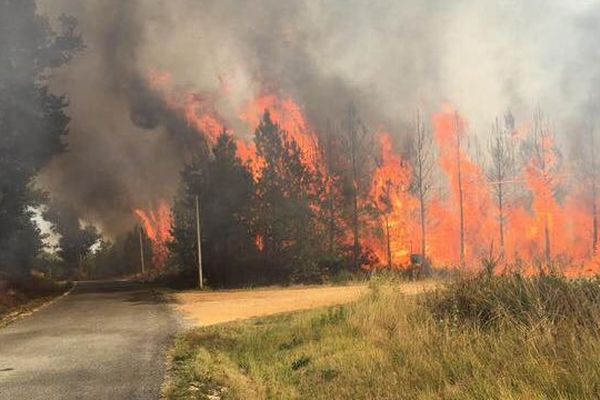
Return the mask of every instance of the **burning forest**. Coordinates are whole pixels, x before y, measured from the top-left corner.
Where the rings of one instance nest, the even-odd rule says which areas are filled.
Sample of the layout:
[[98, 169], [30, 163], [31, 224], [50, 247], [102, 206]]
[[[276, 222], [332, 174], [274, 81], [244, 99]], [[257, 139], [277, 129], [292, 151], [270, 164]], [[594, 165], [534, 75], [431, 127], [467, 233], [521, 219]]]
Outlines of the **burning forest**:
[[[344, 271], [396, 270], [418, 275], [436, 270], [479, 271], [483, 260], [492, 260], [497, 274], [510, 271], [532, 275], [558, 272], [572, 277], [596, 275], [599, 267], [598, 250], [595, 95], [597, 71], [580, 65], [593, 65], [598, 52], [592, 45], [596, 27], [589, 20], [600, 8], [559, 6], [545, 18], [537, 18], [535, 4], [494, 5], [494, 14], [467, 0], [448, 8], [414, 2], [369, 7], [362, 2], [322, 4], [282, 4], [268, 0], [263, 8], [226, 1], [197, 4], [184, 0], [168, 5], [114, 1], [110, 7], [67, 0], [49, 2], [41, 0], [10, 12], [35, 20], [40, 29], [29, 42], [46, 41], [52, 61], [30, 52], [33, 71], [2, 70], [2, 88], [26, 85], [45, 94], [12, 104], [19, 111], [27, 101], [55, 119], [38, 123], [55, 127], [45, 154], [29, 141], [10, 144], [24, 149], [28, 172], [14, 196], [23, 218], [2, 242], [13, 260], [18, 254], [17, 237], [32, 229], [38, 233], [30, 255], [74, 245], [70, 270], [83, 273], [90, 268], [109, 273], [110, 267], [95, 265], [94, 256], [138, 252], [152, 271], [193, 270], [198, 251], [197, 230], [201, 235], [208, 279], [218, 285], [235, 285], [255, 279], [270, 281], [319, 281]], [[132, 257], [119, 263], [137, 274], [141, 260]], [[28, 43], [6, 40], [6, 48], [21, 48]], [[69, 214], [69, 230], [54, 217]], [[517, 36], [528, 25], [532, 35]], [[557, 57], [557, 46], [569, 50]], [[540, 44], [534, 37], [548, 37]]]
[[[475, 147], [468, 121], [453, 106], [445, 105], [427, 119], [419, 109], [415, 111], [417, 118], [406, 134], [411, 140], [398, 141], [382, 127], [369, 131], [350, 107], [346, 119], [330, 132], [317, 132], [306, 119], [301, 106], [286, 96], [262, 95], [241, 110], [239, 119], [248, 124], [248, 130], [254, 130], [254, 141], [249, 142], [230, 128], [223, 116], [197, 108], [191, 115], [187, 106], [178, 110], [209, 146], [208, 166], [198, 166], [199, 171], [221, 161], [220, 146], [226, 143], [231, 147], [228, 161], [251, 177], [247, 184], [254, 189], [243, 206], [249, 213], [237, 222], [247, 224], [248, 241], [253, 237], [256, 252], [280, 251], [303, 240], [302, 236], [277, 236], [271, 225], [261, 226], [261, 210], [270, 214], [285, 204], [267, 204], [269, 192], [263, 192], [261, 188], [277, 190], [278, 201], [293, 203], [279, 217], [293, 225], [302, 201], [306, 220], [295, 221], [313, 228], [306, 235], [319, 237], [315, 258], [335, 259], [367, 270], [386, 268], [405, 270], [413, 269], [416, 255], [434, 267], [475, 271], [482, 268], [481, 260], [488, 256], [497, 258], [499, 273], [508, 271], [532, 274], [559, 272], [572, 276], [595, 275], [598, 268], [596, 257], [597, 233], [595, 188], [580, 178], [579, 163], [567, 161], [556, 144], [549, 122], [540, 111], [518, 128], [510, 111], [491, 123], [485, 146]], [[163, 221], [150, 220], [138, 212], [149, 233], [162, 224], [170, 224], [169, 213], [162, 212]], [[204, 193], [212, 201], [219, 201], [219, 193]], [[163, 240], [149, 234], [159, 248]], [[185, 94], [182, 98], [193, 99], [195, 95]]]
[[600, 399], [600, 252], [598, 155], [600, 148], [600, 1], [493, 0], [287, 0], [0, 0], [0, 399], [199, 399]]

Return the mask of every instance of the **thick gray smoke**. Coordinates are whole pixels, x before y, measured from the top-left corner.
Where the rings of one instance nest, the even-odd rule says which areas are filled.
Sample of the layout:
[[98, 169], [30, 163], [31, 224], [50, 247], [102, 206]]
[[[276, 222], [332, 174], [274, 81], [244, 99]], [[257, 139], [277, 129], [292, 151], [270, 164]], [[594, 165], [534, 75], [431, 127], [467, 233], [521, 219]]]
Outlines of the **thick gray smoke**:
[[55, 90], [69, 95], [72, 124], [68, 141], [70, 152], [52, 162], [40, 181], [57, 197], [73, 201], [83, 215], [109, 233], [118, 233], [133, 223], [131, 208], [152, 206], [159, 199], [169, 199], [177, 189], [179, 169], [186, 158], [189, 141], [197, 137], [181, 119], [171, 113], [147, 86], [147, 75], [152, 71], [169, 71], [175, 86], [193, 92], [218, 93], [225, 81], [229, 96], [217, 99], [216, 107], [239, 136], [249, 136], [248, 128], [236, 117], [239, 107], [267, 87], [283, 91], [299, 102], [316, 128], [329, 119], [339, 119], [348, 102], [354, 102], [369, 126], [385, 125], [396, 135], [406, 134], [406, 125], [417, 106], [429, 113], [439, 110], [445, 101], [454, 104], [471, 122], [471, 130], [485, 132], [494, 118], [510, 107], [519, 121], [527, 120], [535, 107], [541, 106], [560, 130], [573, 124], [595, 102], [593, 94], [598, 90], [598, 38], [600, 7], [596, 1], [566, 2], [558, 0], [452, 1], [415, 0], [405, 1], [328, 0], [286, 1], [186, 0], [154, 1], [140, 0], [39, 0], [40, 12], [55, 17], [65, 12], [78, 18], [87, 48], [86, 53], [51, 79]]

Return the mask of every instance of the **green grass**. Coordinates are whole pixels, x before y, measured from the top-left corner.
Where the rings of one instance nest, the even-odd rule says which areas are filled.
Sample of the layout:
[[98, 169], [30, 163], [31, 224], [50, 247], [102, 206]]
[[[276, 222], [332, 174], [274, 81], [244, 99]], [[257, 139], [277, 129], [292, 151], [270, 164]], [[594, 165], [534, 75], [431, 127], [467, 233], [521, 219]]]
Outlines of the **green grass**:
[[397, 291], [398, 282], [389, 281], [375, 284], [371, 293], [360, 301], [350, 305], [274, 317], [210, 328], [195, 329], [178, 338], [173, 353], [172, 375], [165, 391], [167, 399], [524, 399], [596, 399], [600, 397], [600, 346], [598, 318], [599, 290], [597, 281], [570, 282], [560, 278], [549, 277], [532, 280], [517, 277], [483, 278], [458, 281], [440, 292], [421, 296], [404, 296]]

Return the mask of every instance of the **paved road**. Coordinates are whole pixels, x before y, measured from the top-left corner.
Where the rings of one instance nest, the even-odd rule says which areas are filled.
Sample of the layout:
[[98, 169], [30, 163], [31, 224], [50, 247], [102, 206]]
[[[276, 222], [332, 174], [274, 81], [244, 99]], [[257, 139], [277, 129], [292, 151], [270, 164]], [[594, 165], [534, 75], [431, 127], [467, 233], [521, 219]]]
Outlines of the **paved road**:
[[79, 282], [71, 293], [35, 313], [0, 330], [0, 400], [103, 399], [159, 399], [160, 387], [164, 378], [165, 352], [178, 324], [174, 315], [156, 292], [125, 282]]

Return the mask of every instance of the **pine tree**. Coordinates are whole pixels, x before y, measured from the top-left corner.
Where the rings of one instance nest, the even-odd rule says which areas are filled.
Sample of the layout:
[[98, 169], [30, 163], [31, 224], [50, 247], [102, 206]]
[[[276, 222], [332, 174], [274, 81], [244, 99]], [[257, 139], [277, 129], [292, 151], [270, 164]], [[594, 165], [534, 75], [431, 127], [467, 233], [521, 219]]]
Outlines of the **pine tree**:
[[189, 271], [197, 271], [197, 261], [195, 211], [195, 197], [199, 197], [203, 245], [204, 271], [205, 279], [214, 286], [235, 286], [259, 275], [254, 269], [259, 263], [253, 262], [256, 258], [256, 250], [250, 231], [251, 218], [249, 214], [253, 198], [253, 183], [251, 174], [236, 155], [236, 144], [231, 135], [223, 132], [213, 148], [210, 159], [206, 161], [198, 157], [190, 164], [185, 167], [182, 173], [182, 186], [174, 207], [173, 241], [170, 245], [170, 249], [179, 264]]
[[82, 275], [88, 274], [84, 267], [85, 258], [90, 254], [92, 246], [97, 243], [101, 236], [93, 225], [82, 225], [78, 215], [67, 203], [52, 202], [44, 213], [44, 218], [53, 224], [52, 228], [55, 233], [60, 236], [58, 254], [63, 261], [67, 274], [71, 276]]
[[320, 244], [324, 243], [315, 227], [315, 215], [312, 207], [317, 203], [314, 190], [315, 176], [302, 160], [302, 153], [296, 142], [290, 138], [280, 126], [272, 121], [269, 112], [266, 110], [255, 132], [255, 140], [258, 156], [264, 159], [264, 168], [257, 183], [255, 209], [256, 229], [264, 244], [264, 254], [273, 276], [277, 279], [319, 280], [321, 274], [319, 262], [320, 258]]
[[[66, 97], [50, 94], [45, 79], [51, 70], [68, 62], [82, 47], [82, 40], [75, 32], [76, 24], [74, 19], [67, 17], [60, 18], [61, 32], [52, 31], [47, 20], [37, 14], [35, 0], [5, 0], [0, 3], [0, 53], [2, 57], [0, 64], [0, 270], [12, 274], [25, 273], [30, 265], [29, 261], [41, 247], [39, 232], [31, 221], [31, 208], [39, 204], [41, 198], [32, 188], [34, 178], [39, 170], [55, 155], [64, 149], [62, 138], [67, 133], [69, 120], [64, 111], [67, 104]], [[25, 249], [26, 242], [30, 245]]]

